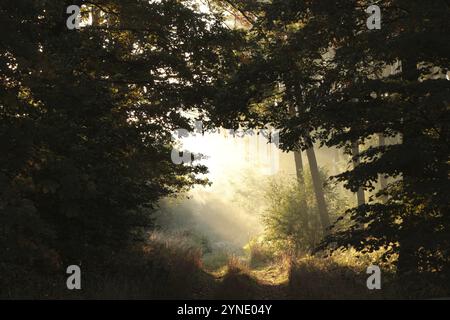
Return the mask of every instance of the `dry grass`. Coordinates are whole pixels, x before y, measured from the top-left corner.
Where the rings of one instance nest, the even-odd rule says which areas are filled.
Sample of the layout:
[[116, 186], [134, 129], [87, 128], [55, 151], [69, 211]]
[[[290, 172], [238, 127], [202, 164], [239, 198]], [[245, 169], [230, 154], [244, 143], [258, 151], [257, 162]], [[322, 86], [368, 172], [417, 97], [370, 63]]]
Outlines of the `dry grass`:
[[227, 272], [230, 273], [248, 273], [250, 269], [248, 262], [243, 258], [236, 255], [231, 255], [228, 257], [227, 266]]
[[222, 267], [208, 274], [203, 269], [201, 248], [179, 235], [167, 235], [160, 233], [154, 233], [150, 237], [146, 245], [113, 255], [101, 265], [82, 264], [82, 291], [70, 291], [65, 288], [66, 276], [63, 270], [57, 274], [38, 275], [31, 271], [27, 273], [9, 267], [8, 280], [9, 285], [0, 288], [0, 298], [13, 299], [194, 299], [340, 299], [387, 299], [410, 298], [436, 298], [448, 296], [449, 292], [442, 289], [440, 285], [424, 277], [415, 281], [400, 284], [394, 276], [394, 270], [388, 264], [380, 266], [382, 270], [382, 290], [368, 290], [366, 284], [367, 277], [366, 268], [378, 259], [380, 252], [369, 255], [359, 255], [353, 251], [340, 252], [328, 257], [310, 256], [306, 255], [295, 259], [289, 256], [281, 256], [265, 264], [265, 258], [258, 249], [249, 256], [258, 261], [257, 268], [253, 267], [251, 261], [239, 256], [220, 253], [218, 257], [212, 257], [213, 262]]
[[269, 249], [259, 242], [252, 242], [248, 245], [249, 257], [249, 264], [252, 268], [256, 268], [261, 267], [273, 262], [275, 258], [273, 254]]
[[255, 295], [257, 284], [257, 280], [256, 280], [250, 276], [250, 270], [248, 264], [243, 259], [231, 254], [228, 259], [225, 272], [221, 279], [221, 283], [216, 289], [214, 296], [217, 299], [252, 299]]
[[206, 282], [213, 281], [201, 268], [201, 250], [184, 239], [174, 236], [168, 236], [158, 233], [153, 233], [150, 237], [146, 245], [129, 249], [112, 255], [109, 260], [93, 265], [86, 260], [81, 267], [82, 275], [82, 290], [69, 291], [66, 287], [66, 276], [63, 270], [55, 274], [48, 275], [30, 274], [21, 273], [11, 280], [9, 286], [0, 290], [0, 298], [13, 299], [184, 299], [195, 298], [203, 294], [201, 286]]
[[377, 253], [370, 255], [358, 256], [354, 251], [348, 251], [335, 254], [330, 257], [314, 257], [306, 255], [295, 259], [289, 256], [281, 256], [277, 259], [255, 269], [236, 257], [230, 257], [227, 267], [228, 272], [222, 277], [222, 282], [218, 289], [217, 297], [225, 299], [384, 299], [389, 298], [393, 299], [402, 297], [397, 286], [392, 280], [392, 270], [388, 268], [383, 270], [382, 280], [383, 284], [382, 290], [368, 290], [366, 283], [367, 278], [366, 269], [377, 257]]
[[128, 252], [114, 262], [113, 270], [118, 270], [95, 283], [101, 284], [93, 288], [94, 298], [111, 299], [131, 298], [138, 299], [165, 299], [192, 298], [200, 290], [197, 286], [202, 276], [201, 250], [185, 240], [176, 236], [166, 236], [160, 233], [155, 233], [150, 236], [148, 243], [143, 247], [138, 249], [132, 255]]
[[[390, 263], [381, 265], [377, 262], [382, 253], [378, 252], [362, 255], [353, 250], [347, 250], [345, 251], [339, 251], [330, 256], [312, 256], [306, 255], [292, 261], [289, 273], [289, 295], [295, 299], [373, 299], [394, 298], [399, 297], [396, 286], [392, 285], [393, 270]], [[379, 265], [382, 271], [382, 290], [368, 290], [366, 281], [369, 276], [366, 272], [367, 267], [374, 264]]]

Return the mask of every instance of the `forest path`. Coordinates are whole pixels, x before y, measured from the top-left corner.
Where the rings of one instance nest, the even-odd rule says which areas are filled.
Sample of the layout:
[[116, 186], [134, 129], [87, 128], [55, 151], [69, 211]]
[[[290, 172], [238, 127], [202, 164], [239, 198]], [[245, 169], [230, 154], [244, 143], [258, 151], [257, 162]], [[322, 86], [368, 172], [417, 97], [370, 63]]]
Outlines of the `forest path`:
[[280, 265], [272, 264], [255, 268], [246, 267], [240, 268], [235, 267], [231, 268], [227, 266], [215, 271], [208, 271], [204, 270], [204, 276], [199, 286], [198, 297], [205, 299], [256, 299], [260, 300], [271, 299], [289, 299], [288, 270]]
[[289, 295], [288, 293], [289, 289], [288, 285], [289, 281], [289, 270], [285, 266], [281, 266], [276, 264], [270, 264], [272, 265], [265, 266], [261, 268], [255, 269], [250, 271], [250, 275], [256, 280], [259, 290], [258, 299], [287, 299]]

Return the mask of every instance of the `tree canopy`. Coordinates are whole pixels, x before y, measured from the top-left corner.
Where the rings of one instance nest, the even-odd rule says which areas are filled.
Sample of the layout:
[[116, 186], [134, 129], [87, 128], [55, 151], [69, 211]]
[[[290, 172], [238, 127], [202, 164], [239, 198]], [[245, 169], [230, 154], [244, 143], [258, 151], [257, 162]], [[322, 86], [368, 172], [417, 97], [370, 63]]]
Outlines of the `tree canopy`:
[[[195, 175], [206, 170], [201, 166], [178, 166], [171, 162], [172, 132], [177, 128], [191, 128], [188, 112], [194, 110], [206, 114], [217, 77], [232, 65], [233, 54], [227, 45], [236, 41], [234, 33], [226, 29], [216, 17], [194, 11], [189, 2], [171, 1], [152, 2], [136, 1], [78, 1], [83, 15], [80, 30], [68, 30], [66, 9], [73, 1], [57, 2], [43, 1], [1, 1], [0, 10], [2, 35], [0, 39], [0, 140], [2, 153], [0, 168], [1, 198], [2, 251], [10, 253], [13, 261], [19, 253], [39, 261], [44, 247], [53, 250], [63, 259], [77, 260], [86, 255], [107, 254], [140, 238], [139, 231], [151, 226], [150, 210], [161, 197], [184, 190], [197, 183], [204, 183]], [[38, 251], [35, 257], [26, 250]]]
[[[143, 241], [145, 232], [153, 228], [152, 214], [159, 200], [170, 195], [176, 196], [198, 184], [207, 183], [200, 175], [208, 170], [202, 164], [179, 165], [172, 162], [173, 132], [179, 128], [192, 129], [194, 120], [203, 120], [204, 127], [251, 128], [270, 126], [281, 130], [280, 146], [283, 151], [294, 151], [301, 163], [301, 152], [307, 150], [323, 239], [316, 251], [353, 248], [362, 253], [383, 250], [383, 260], [395, 258], [398, 275], [436, 274], [450, 280], [449, 132], [450, 82], [449, 1], [389, 0], [374, 3], [381, 8], [381, 29], [368, 29], [367, 20], [371, 14], [366, 11], [373, 1], [361, 0], [273, 0], [265, 1], [223, 0], [207, 1], [208, 10], [201, 10], [199, 0], [142, 1], [138, 0], [33, 0], [2, 0], [0, 4], [0, 166], [0, 249], [3, 253], [0, 273], [55, 268], [77, 261], [101, 261], [122, 249]], [[354, 166], [332, 178], [353, 192], [358, 192], [358, 205], [344, 213], [328, 215], [314, 149], [320, 147], [343, 149], [352, 158]], [[81, 25], [73, 30], [67, 27], [67, 8], [72, 5], [81, 7]], [[290, 195], [288, 225], [294, 213], [292, 206], [307, 207], [302, 199], [294, 200]], [[297, 181], [302, 184], [300, 168], [298, 164]]]
[[[341, 247], [351, 246], [365, 252], [384, 248], [386, 257], [398, 255], [398, 272], [449, 270], [449, 205], [448, 201], [449, 109], [448, 52], [449, 44], [446, 38], [449, 28], [444, 12], [449, 12], [449, 4], [445, 1], [436, 1], [431, 4], [418, 1], [391, 0], [380, 4], [382, 15], [381, 30], [368, 30], [366, 9], [371, 5], [371, 1], [348, 1], [344, 4], [336, 1], [271, 1], [263, 3], [236, 1], [226, 1], [251, 20], [248, 38], [253, 50], [248, 51], [249, 59], [230, 79], [227, 92], [236, 106], [229, 111], [228, 101], [222, 108], [230, 117], [249, 124], [270, 123], [282, 130], [281, 143], [285, 150], [307, 149], [314, 143], [330, 147], [345, 148], [350, 155], [352, 145], [365, 143], [376, 136], [400, 138], [401, 142], [388, 145], [374, 145], [356, 155], [357, 167], [338, 175], [336, 179], [345, 183], [346, 187], [355, 192], [360, 188], [372, 192], [381, 178], [394, 178], [388, 185], [371, 197], [367, 203], [347, 212], [354, 223], [351, 228], [331, 234], [321, 248], [331, 245]], [[295, 116], [290, 110], [295, 107]]]

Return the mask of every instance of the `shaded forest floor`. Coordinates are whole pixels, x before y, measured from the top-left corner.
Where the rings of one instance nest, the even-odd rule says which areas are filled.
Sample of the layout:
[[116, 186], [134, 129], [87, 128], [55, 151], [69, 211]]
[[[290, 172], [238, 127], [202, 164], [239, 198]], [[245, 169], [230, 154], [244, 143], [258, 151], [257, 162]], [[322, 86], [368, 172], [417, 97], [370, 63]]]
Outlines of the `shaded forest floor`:
[[230, 265], [224, 266], [218, 270], [212, 271], [205, 271], [205, 276], [203, 281], [202, 291], [196, 296], [200, 299], [289, 299], [288, 288], [288, 271], [281, 266], [273, 264], [255, 269], [250, 269], [246, 266], [234, 266]]
[[305, 258], [294, 263], [281, 260], [257, 266], [252, 268], [244, 263], [240, 264], [233, 260], [218, 270], [212, 271], [205, 271], [200, 292], [196, 292], [195, 297], [201, 299], [278, 299], [282, 300], [291, 299], [378, 299], [387, 298], [381, 292], [371, 291], [366, 288], [365, 275], [358, 276], [354, 270], [336, 265], [332, 266], [318, 259]]
[[276, 300], [331, 299], [348, 299], [352, 300], [365, 299], [441, 299], [449, 296], [449, 292], [429, 280], [426, 276], [416, 281], [398, 281], [393, 273], [388, 272], [382, 275], [382, 290], [368, 290], [366, 282], [368, 276], [366, 270], [357, 265], [347, 265], [341, 261], [337, 261], [332, 258], [317, 258], [308, 256], [299, 258], [294, 261], [279, 260], [251, 268], [244, 263], [240, 263], [233, 259], [225, 266], [215, 271], [204, 271], [204, 275], [201, 290], [195, 293], [194, 297], [200, 299], [254, 299], [261, 300], [272, 299]]
[[383, 269], [381, 290], [368, 290], [366, 283], [367, 279], [366, 268], [370, 263], [367, 259], [350, 254], [332, 257], [317, 257], [305, 256], [294, 259], [280, 258], [268, 261], [253, 261], [247, 257], [230, 255], [221, 258], [208, 259], [195, 247], [181, 245], [176, 239], [167, 239], [161, 241], [153, 239], [148, 245], [114, 255], [97, 265], [83, 264], [82, 269], [82, 290], [67, 291], [66, 284], [67, 276], [63, 269], [56, 273], [37, 273], [35, 269], [25, 270], [10, 265], [2, 275], [0, 290], [0, 298], [5, 299], [222, 299], [226, 300], [253, 299], [386, 299], [421, 298], [431, 299], [450, 296], [450, 292], [425, 277], [405, 283], [396, 279], [392, 271]]

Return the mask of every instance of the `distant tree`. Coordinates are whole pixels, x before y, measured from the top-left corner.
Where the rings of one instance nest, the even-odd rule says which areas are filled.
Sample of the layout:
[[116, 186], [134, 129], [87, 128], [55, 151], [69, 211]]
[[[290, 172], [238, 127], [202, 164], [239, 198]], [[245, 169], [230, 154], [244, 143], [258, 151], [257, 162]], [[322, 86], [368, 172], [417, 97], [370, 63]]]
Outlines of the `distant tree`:
[[[217, 96], [216, 103], [217, 120], [221, 125], [236, 126], [242, 124], [252, 127], [261, 127], [267, 124], [282, 128], [281, 122], [291, 121], [299, 116], [299, 95], [302, 90], [299, 86], [302, 76], [296, 66], [292, 65], [291, 55], [296, 54], [295, 52], [275, 52], [282, 49], [278, 46], [285, 35], [284, 30], [272, 28], [266, 25], [267, 20], [265, 18], [267, 4], [256, 1], [215, 1], [223, 4], [227, 9], [242, 17], [247, 21], [248, 37], [248, 46], [241, 52], [242, 58], [238, 71], [231, 77], [224, 79], [222, 95]], [[313, 177], [315, 194], [317, 202], [319, 216], [323, 230], [327, 232], [331, 222], [324, 198], [323, 187], [319, 178], [319, 170], [312, 140], [307, 144], [301, 145], [297, 143], [286, 146], [285, 141], [281, 141], [283, 150], [295, 152], [297, 176], [301, 177], [300, 170], [302, 170], [301, 151], [306, 150], [310, 171]], [[308, 130], [304, 130], [305, 136], [309, 135]]]
[[[359, 145], [357, 142], [353, 142], [355, 143], [352, 143], [352, 156], [354, 169], [355, 169], [359, 166], [360, 160], [360, 154]], [[365, 198], [364, 189], [361, 187], [359, 187], [356, 194], [357, 198], [357, 205], [360, 206], [365, 204]]]

